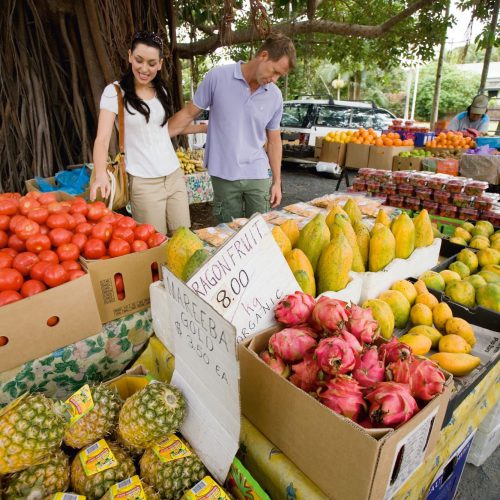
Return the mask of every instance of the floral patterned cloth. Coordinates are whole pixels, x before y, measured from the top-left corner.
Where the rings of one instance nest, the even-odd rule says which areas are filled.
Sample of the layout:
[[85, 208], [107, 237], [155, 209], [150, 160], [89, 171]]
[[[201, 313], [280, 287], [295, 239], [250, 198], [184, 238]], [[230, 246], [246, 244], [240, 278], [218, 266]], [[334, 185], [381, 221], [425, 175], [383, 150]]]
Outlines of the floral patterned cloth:
[[213, 201], [213, 189], [210, 177], [207, 171], [204, 172], [200, 172], [184, 175], [188, 196], [189, 204], [203, 203]]
[[57, 350], [50, 354], [24, 364], [16, 368], [0, 373], [0, 407], [4, 406], [26, 391], [37, 391], [58, 399], [66, 398], [87, 382], [98, 382], [118, 376], [138, 355], [153, 332], [151, 310], [147, 309], [104, 324], [101, 332], [93, 336]]

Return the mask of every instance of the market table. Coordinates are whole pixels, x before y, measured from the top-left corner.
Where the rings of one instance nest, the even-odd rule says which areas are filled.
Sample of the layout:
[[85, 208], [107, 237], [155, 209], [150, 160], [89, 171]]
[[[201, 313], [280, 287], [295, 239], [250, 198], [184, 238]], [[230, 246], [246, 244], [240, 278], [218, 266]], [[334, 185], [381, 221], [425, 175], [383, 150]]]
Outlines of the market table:
[[207, 170], [206, 171], [198, 172], [184, 175], [184, 178], [188, 195], [189, 204], [203, 203], [213, 201], [213, 189], [210, 177]]

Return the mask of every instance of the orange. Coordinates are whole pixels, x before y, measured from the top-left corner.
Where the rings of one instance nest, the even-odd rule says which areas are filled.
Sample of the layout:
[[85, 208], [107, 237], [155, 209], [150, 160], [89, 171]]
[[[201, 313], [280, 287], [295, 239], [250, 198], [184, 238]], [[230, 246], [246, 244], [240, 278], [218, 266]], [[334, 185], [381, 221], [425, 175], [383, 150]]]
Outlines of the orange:
[[393, 144], [393, 140], [389, 138], [385, 140], [384, 142], [385, 144], [383, 145], [388, 146], [392, 146]]
[[400, 139], [395, 139], [394, 141], [394, 145], [397, 146], [401, 146], [403, 145], [403, 141]]

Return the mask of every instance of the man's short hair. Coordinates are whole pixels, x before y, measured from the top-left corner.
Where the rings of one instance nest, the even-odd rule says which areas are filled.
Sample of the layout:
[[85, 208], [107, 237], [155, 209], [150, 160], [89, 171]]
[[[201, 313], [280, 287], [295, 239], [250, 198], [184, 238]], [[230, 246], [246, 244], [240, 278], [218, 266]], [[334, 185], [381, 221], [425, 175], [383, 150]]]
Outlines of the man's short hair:
[[296, 67], [296, 51], [293, 42], [286, 36], [278, 32], [272, 32], [266, 39], [263, 44], [257, 52], [257, 56], [264, 51], [268, 51], [269, 57], [272, 61], [277, 61], [286, 56], [289, 61], [289, 68], [292, 69]]

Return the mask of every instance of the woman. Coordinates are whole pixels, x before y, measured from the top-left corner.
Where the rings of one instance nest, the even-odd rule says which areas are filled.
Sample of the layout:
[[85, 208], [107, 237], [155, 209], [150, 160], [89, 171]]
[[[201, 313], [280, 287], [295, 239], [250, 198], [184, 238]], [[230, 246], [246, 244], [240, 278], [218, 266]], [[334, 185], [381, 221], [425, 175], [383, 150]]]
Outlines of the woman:
[[485, 134], [488, 132], [489, 122], [489, 118], [487, 114], [488, 96], [480, 94], [475, 96], [471, 104], [466, 111], [460, 113], [451, 120], [447, 129], [454, 131], [476, 131], [481, 134]]
[[[163, 43], [161, 38], [154, 33], [140, 31], [134, 34], [128, 54], [130, 67], [119, 83], [123, 93], [124, 105], [125, 164], [129, 180], [130, 198], [133, 217], [139, 222], [152, 224], [161, 233], [170, 234], [181, 226], [190, 227], [189, 205], [183, 175], [170, 138], [182, 133], [206, 133], [206, 124], [190, 125], [181, 130], [168, 128], [168, 99], [165, 83], [162, 79], [160, 73], [163, 61]], [[118, 104], [116, 90], [113, 83], [105, 88], [101, 98], [97, 136], [94, 144], [93, 157], [96, 176], [90, 190], [90, 199], [94, 201], [99, 190], [103, 199], [110, 195], [110, 184], [106, 169], [109, 144], [115, 120], [118, 113]]]

